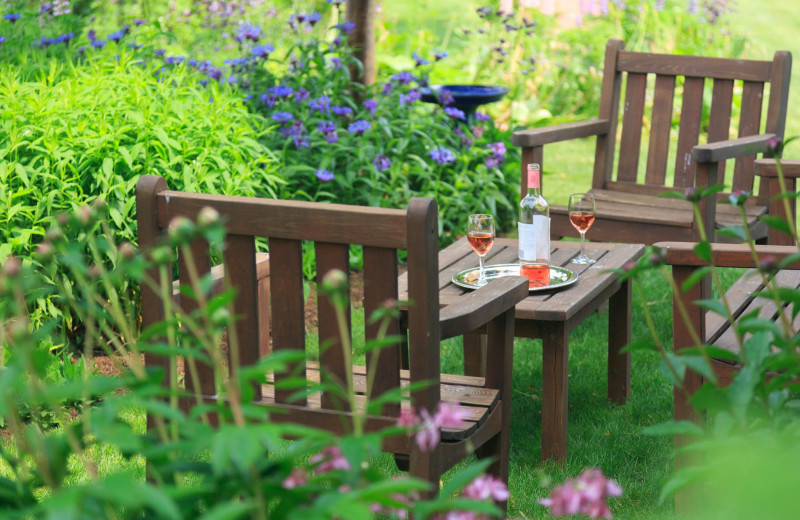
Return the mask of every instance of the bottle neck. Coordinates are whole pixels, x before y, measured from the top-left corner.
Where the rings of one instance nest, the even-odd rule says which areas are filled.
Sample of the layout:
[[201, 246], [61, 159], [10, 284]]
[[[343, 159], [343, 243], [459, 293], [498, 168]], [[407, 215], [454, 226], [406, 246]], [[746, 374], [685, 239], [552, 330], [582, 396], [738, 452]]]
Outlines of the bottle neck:
[[538, 188], [533, 188], [529, 186], [527, 190], [527, 195], [533, 197], [541, 197], [542, 193], [541, 188], [537, 187]]
[[527, 172], [527, 195], [540, 197], [541, 195], [540, 171], [538, 167], [536, 168], [529, 168]]

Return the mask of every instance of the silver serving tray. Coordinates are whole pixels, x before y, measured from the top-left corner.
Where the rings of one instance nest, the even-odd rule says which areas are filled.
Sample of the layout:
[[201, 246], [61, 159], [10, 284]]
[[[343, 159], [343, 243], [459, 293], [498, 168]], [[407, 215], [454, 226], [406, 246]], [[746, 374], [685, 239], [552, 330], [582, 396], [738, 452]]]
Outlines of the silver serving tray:
[[[546, 291], [566, 287], [573, 284], [577, 281], [578, 277], [576, 273], [569, 269], [557, 266], [550, 266], [550, 281], [548, 286], [529, 287], [530, 292]], [[510, 276], [520, 276], [520, 264], [496, 264], [496, 265], [485, 265], [485, 275], [488, 282], [501, 277]], [[476, 275], [479, 271], [479, 267], [475, 267], [459, 272], [452, 277], [452, 282], [456, 285], [468, 289], [478, 289]]]

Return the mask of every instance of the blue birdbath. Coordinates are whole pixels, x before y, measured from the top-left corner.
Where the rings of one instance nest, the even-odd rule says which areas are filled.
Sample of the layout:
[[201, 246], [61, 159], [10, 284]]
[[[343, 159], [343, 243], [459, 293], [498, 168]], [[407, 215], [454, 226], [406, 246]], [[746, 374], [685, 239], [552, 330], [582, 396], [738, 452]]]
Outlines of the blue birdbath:
[[439, 104], [440, 92], [445, 89], [449, 91], [455, 101], [447, 106], [452, 106], [463, 111], [468, 119], [473, 118], [477, 108], [482, 105], [498, 101], [508, 92], [508, 88], [497, 86], [473, 85], [433, 85], [421, 89], [422, 96], [421, 96], [422, 101]]

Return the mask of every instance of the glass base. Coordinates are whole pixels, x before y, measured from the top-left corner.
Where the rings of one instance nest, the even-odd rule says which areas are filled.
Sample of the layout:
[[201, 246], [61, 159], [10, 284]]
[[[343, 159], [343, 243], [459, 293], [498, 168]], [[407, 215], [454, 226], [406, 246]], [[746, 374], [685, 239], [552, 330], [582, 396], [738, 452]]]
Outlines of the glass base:
[[586, 265], [587, 264], [593, 264], [597, 261], [596, 260], [584, 255], [579, 255], [579, 256], [571, 260], [571, 263], [576, 264]]

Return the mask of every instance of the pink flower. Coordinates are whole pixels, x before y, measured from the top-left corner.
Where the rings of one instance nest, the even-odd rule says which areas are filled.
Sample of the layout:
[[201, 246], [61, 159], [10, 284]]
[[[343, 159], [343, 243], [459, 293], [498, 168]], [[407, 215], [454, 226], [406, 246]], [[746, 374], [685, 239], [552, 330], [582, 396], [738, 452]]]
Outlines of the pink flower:
[[305, 485], [307, 482], [307, 474], [305, 469], [295, 468], [287, 478], [282, 482], [282, 487], [286, 489], [292, 489], [298, 486]]
[[309, 459], [310, 464], [319, 464], [316, 468], [316, 473], [325, 473], [334, 470], [350, 470], [351, 466], [347, 460], [343, 455], [341, 449], [337, 446], [331, 446], [324, 449], [321, 453], [314, 456]]
[[505, 483], [501, 480], [491, 475], [482, 475], [477, 477], [468, 485], [464, 489], [463, 493], [465, 497], [477, 500], [485, 500], [491, 497], [494, 501], [506, 501], [509, 497], [509, 492]]
[[419, 424], [420, 420], [416, 413], [410, 408], [408, 409], [402, 409], [400, 415], [397, 420], [397, 427], [409, 428], [413, 427]]
[[420, 450], [427, 452], [433, 450], [440, 441], [440, 428], [431, 417], [427, 410], [423, 409], [421, 412], [422, 420], [422, 427], [417, 432], [415, 436], [415, 441]]
[[460, 428], [464, 426], [464, 420], [470, 415], [467, 411], [459, 407], [458, 404], [451, 404], [444, 402], [440, 402], [438, 410], [433, 419], [434, 423], [440, 428]]
[[553, 489], [549, 498], [540, 499], [539, 503], [549, 508], [551, 513], [555, 516], [567, 516], [582, 513], [590, 518], [612, 518], [612, 514], [606, 502], [607, 497], [621, 496], [622, 488], [614, 481], [605, 477], [599, 469], [588, 469], [577, 479], [571, 479]]

